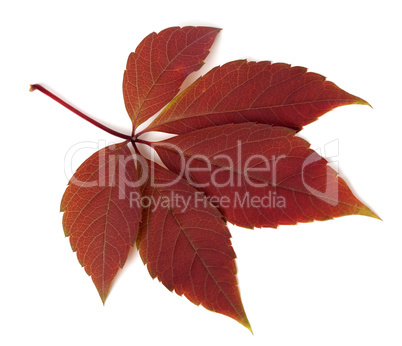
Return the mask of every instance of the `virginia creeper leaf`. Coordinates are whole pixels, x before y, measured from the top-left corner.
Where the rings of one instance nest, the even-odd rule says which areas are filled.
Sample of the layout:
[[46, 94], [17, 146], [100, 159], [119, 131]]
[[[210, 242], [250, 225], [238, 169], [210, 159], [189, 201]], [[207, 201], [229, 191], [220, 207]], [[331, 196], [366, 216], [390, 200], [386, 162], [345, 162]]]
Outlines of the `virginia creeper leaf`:
[[130, 205], [129, 193], [139, 193], [137, 170], [135, 166], [134, 159], [127, 142], [109, 146], [97, 152], [87, 159], [77, 170], [71, 179], [62, 199], [61, 206], [65, 235], [70, 237], [70, 241], [73, 251], [77, 251], [78, 260], [92, 278], [102, 300], [104, 302], [108, 294], [113, 279], [119, 268], [122, 268], [126, 260], [130, 248], [136, 240], [141, 216], [141, 208]]
[[142, 197], [151, 201], [143, 212], [143, 217], [137, 242], [137, 247], [144, 262], [153, 278], [157, 277], [169, 290], [175, 290], [177, 294], [186, 296], [189, 300], [198, 305], [202, 304], [207, 309], [230, 316], [251, 330], [250, 326], [241, 301], [236, 276], [235, 254], [230, 241], [231, 235], [219, 211], [209, 203], [203, 194], [175, 174], [156, 164], [152, 164], [152, 176], [148, 180]]
[[215, 199], [222, 213], [229, 222], [246, 228], [261, 227], [276, 227], [282, 224], [294, 224], [298, 222], [309, 222], [315, 220], [325, 220], [340, 216], [356, 214], [378, 217], [355, 197], [343, 179], [331, 168], [327, 165], [327, 161], [309, 148], [309, 143], [303, 139], [295, 136], [295, 130], [282, 127], [273, 127], [266, 124], [247, 124], [223, 125], [199, 130], [153, 144], [155, 149], [166, 166], [172, 171], [182, 175], [210, 198]]
[[[61, 202], [64, 230], [79, 261], [93, 281], [104, 303], [116, 273], [124, 265], [130, 248], [136, 242], [142, 259], [153, 278], [157, 277], [167, 288], [210, 310], [229, 316], [251, 330], [240, 296], [236, 275], [235, 255], [226, 221], [245, 227], [272, 227], [357, 214], [379, 218], [376, 214], [356, 198], [346, 183], [329, 165], [327, 161], [311, 149], [309, 143], [296, 135], [297, 131], [333, 108], [349, 104], [368, 104], [363, 100], [344, 91], [318, 74], [282, 63], [234, 61], [213, 69], [178, 95], [179, 89], [186, 77], [201, 67], [220, 29], [205, 27], [174, 27], [147, 36], [129, 57], [123, 80], [123, 98], [134, 129], [130, 135], [115, 131], [88, 116], [38, 84], [31, 85], [31, 91], [38, 89], [89, 122], [111, 134], [124, 139], [123, 143], [109, 146], [92, 155], [78, 169], [71, 179]], [[143, 158], [136, 144], [145, 144], [154, 148], [168, 169]], [[148, 142], [140, 135], [152, 130], [174, 133], [178, 136], [156, 143]], [[136, 133], [137, 127], [165, 107], [146, 130]]]
[[288, 127], [299, 130], [304, 126], [314, 121], [323, 114], [336, 107], [349, 104], [367, 104], [367, 102], [342, 90], [333, 83], [325, 80], [325, 77], [315, 73], [307, 72], [306, 68], [279, 63], [272, 64], [266, 61], [256, 63], [241, 60], [228, 63], [220, 67], [216, 67], [206, 74], [198, 79], [167, 106], [152, 123], [149, 128], [155, 131], [161, 131], [178, 134], [186, 133], [197, 129], [224, 124], [235, 123], [254, 122]]
[[130, 54], [123, 80], [123, 95], [127, 111], [135, 128], [157, 112], [164, 106], [177, 94], [182, 83], [189, 74], [197, 70], [203, 65], [203, 61], [206, 57], [213, 42], [220, 29], [207, 27], [173, 27], [164, 30], [157, 34], [153, 33], [149, 35], [140, 43], [135, 52]]

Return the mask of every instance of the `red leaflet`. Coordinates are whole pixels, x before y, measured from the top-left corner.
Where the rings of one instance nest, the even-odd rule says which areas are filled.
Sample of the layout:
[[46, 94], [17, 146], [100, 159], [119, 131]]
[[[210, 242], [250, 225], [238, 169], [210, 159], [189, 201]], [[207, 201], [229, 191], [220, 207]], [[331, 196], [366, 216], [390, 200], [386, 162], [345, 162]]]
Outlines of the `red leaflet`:
[[256, 63], [241, 60], [231, 62], [216, 68], [197, 80], [166, 107], [150, 126], [151, 130], [180, 134], [203, 128], [222, 124], [252, 122], [283, 126], [298, 130], [317, 119], [321, 115], [336, 107], [349, 104], [367, 104], [367, 102], [344, 91], [318, 74], [309, 72], [304, 67], [294, 67], [281, 63], [272, 64], [266, 61]]
[[176, 173], [181, 174], [197, 188], [205, 192], [218, 207], [229, 222], [245, 227], [276, 227], [281, 224], [293, 224], [318, 220], [324, 220], [346, 215], [358, 214], [378, 217], [356, 198], [343, 180], [327, 165], [327, 161], [310, 149], [307, 141], [295, 136], [295, 130], [261, 124], [248, 124], [224, 125], [203, 129], [152, 144], [168, 168]]
[[153, 278], [157, 277], [169, 290], [175, 290], [178, 295], [184, 294], [189, 300], [198, 305], [202, 304], [205, 308], [230, 316], [251, 330], [250, 326], [241, 301], [236, 278], [235, 254], [232, 248], [230, 240], [231, 235], [224, 222], [222, 216], [215, 207], [210, 205], [204, 195], [178, 176], [156, 164], [152, 164], [152, 175], [146, 185], [143, 195], [148, 201], [148, 208], [144, 209], [143, 218], [137, 243], [140, 254], [150, 273]]
[[[39, 85], [32, 85], [30, 90], [39, 90], [88, 121], [111, 134], [124, 139], [123, 143], [107, 147], [94, 154], [81, 165], [69, 183], [61, 204], [64, 229], [79, 260], [94, 282], [104, 302], [113, 279], [125, 262], [130, 248], [136, 240], [140, 254], [152, 277], [156, 277], [169, 289], [210, 310], [229, 316], [251, 330], [240, 297], [236, 276], [235, 255], [226, 221], [245, 227], [271, 227], [356, 214], [379, 217], [357, 199], [347, 185], [321, 156], [309, 148], [308, 142], [296, 136], [296, 131], [333, 108], [349, 104], [367, 104], [364, 100], [347, 93], [320, 75], [308, 72], [305, 68], [267, 62], [234, 61], [213, 69], [176, 97], [180, 87], [187, 75], [201, 67], [210, 47], [220, 29], [204, 27], [174, 27], [147, 36], [129, 57], [123, 81], [123, 97], [133, 127], [131, 135], [120, 133], [94, 120]], [[168, 169], [144, 159], [137, 148], [137, 143], [153, 146]], [[145, 141], [141, 134], [154, 129], [179, 135], [173, 138], [155, 143]], [[135, 134], [136, 128], [166, 106], [147, 129]]]
[[115, 145], [109, 146], [95, 153], [82, 164], [72, 178], [64, 194], [61, 204], [61, 211], [64, 212], [63, 219], [63, 224], [65, 235], [70, 237], [70, 241], [73, 251], [77, 251], [78, 260], [92, 278], [103, 302], [106, 298], [112, 281], [120, 267], [121, 269], [125, 262], [130, 248], [134, 243], [137, 235], [141, 213], [141, 209], [130, 203], [130, 194], [139, 192], [137, 171], [132, 154], [126, 142]]
[[123, 94], [127, 111], [135, 128], [157, 112], [164, 106], [177, 94], [182, 83], [188, 74], [197, 70], [203, 65], [203, 61], [206, 57], [213, 42], [220, 29], [207, 27], [172, 27], [164, 30], [157, 34], [153, 33], [146, 37], [139, 45], [134, 53], [129, 56], [123, 82]]

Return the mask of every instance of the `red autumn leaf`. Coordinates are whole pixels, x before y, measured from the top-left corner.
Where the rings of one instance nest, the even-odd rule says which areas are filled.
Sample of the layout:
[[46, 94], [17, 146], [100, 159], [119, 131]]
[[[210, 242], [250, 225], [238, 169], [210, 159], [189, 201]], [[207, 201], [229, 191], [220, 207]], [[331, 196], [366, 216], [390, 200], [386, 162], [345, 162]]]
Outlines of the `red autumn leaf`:
[[203, 194], [175, 174], [153, 163], [152, 174], [146, 185], [143, 196], [149, 200], [143, 214], [143, 218], [137, 242], [137, 247], [144, 262], [153, 278], [157, 277], [169, 290], [174, 290], [180, 295], [184, 295], [191, 301], [197, 305], [201, 304], [207, 309], [230, 316], [251, 330], [250, 326], [241, 301], [236, 278], [235, 254], [232, 248], [230, 240], [231, 235], [219, 211], [209, 203]]
[[327, 161], [309, 148], [309, 143], [295, 135], [295, 131], [287, 128], [258, 124], [247, 124], [223, 125], [196, 131], [152, 144], [166, 166], [171, 170], [186, 177], [196, 187], [217, 202], [222, 213], [229, 222], [244, 227], [275, 227], [279, 225], [330, 219], [339, 216], [358, 214], [376, 217], [374, 213], [357, 199], [350, 190], [343, 179], [339, 177], [335, 171], [327, 165]]
[[308, 72], [306, 68], [279, 63], [272, 64], [266, 61], [256, 63], [242, 60], [228, 63], [220, 67], [216, 67], [204, 76], [197, 80], [164, 109], [149, 127], [150, 130], [181, 134], [202, 128], [224, 124], [234, 123], [255, 122], [288, 127], [299, 130], [304, 126], [314, 121], [323, 114], [336, 107], [349, 104], [367, 104], [367, 102], [342, 90], [319, 74]]
[[205, 27], [172, 27], [164, 30], [157, 34], [153, 33], [149, 35], [140, 43], [135, 52], [130, 54], [123, 80], [123, 94], [127, 111], [135, 128], [157, 112], [164, 106], [177, 94], [182, 83], [189, 74], [197, 70], [203, 65], [203, 61], [206, 57], [213, 42], [220, 29]]
[[[356, 214], [378, 217], [355, 197], [345, 182], [319, 155], [309, 148], [308, 142], [296, 136], [296, 131], [335, 107], [352, 103], [368, 104], [363, 100], [345, 92], [318, 74], [308, 72], [305, 68], [267, 62], [234, 61], [212, 70], [175, 97], [186, 76], [199, 69], [220, 29], [203, 27], [175, 27], [147, 36], [129, 58], [123, 80], [124, 101], [133, 126], [131, 135], [120, 133], [97, 122], [39, 85], [32, 85], [31, 90], [38, 89], [78, 115], [111, 134], [124, 139], [123, 143], [107, 147], [94, 154], [81, 165], [70, 181], [62, 200], [63, 222], [64, 229], [79, 260], [94, 282], [104, 302], [119, 268], [124, 265], [130, 248], [136, 241], [140, 254], [152, 277], [157, 277], [167, 288], [187, 297], [190, 301], [231, 317], [251, 330], [241, 301], [236, 278], [235, 254], [232, 248], [226, 220], [245, 227], [271, 227]], [[143, 159], [137, 147], [140, 143], [154, 147], [169, 170]], [[176, 133], [180, 136], [156, 143], [145, 141], [140, 134], [154, 130]], [[136, 128], [165, 106], [149, 128], [135, 134]]]
[[126, 260], [130, 248], [135, 242], [141, 217], [141, 209], [133, 207], [130, 203], [129, 194], [139, 192], [137, 172], [131, 151], [126, 142], [115, 145], [109, 146], [95, 153], [80, 166], [70, 181], [61, 203], [61, 211], [64, 212], [63, 219], [63, 224], [65, 235], [70, 237], [70, 241], [73, 251], [77, 251], [78, 260], [92, 278], [103, 302], [106, 298], [112, 281], [120, 267], [122, 268]]

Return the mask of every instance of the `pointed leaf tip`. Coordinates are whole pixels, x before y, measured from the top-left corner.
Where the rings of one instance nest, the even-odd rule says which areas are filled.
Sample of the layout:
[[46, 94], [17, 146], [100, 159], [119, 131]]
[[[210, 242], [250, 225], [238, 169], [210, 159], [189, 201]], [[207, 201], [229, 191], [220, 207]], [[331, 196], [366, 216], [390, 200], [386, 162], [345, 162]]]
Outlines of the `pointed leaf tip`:
[[102, 301], [103, 306], [105, 305], [105, 301], [106, 301], [108, 295], [107, 293], [103, 293], [98, 291], [99, 294]]
[[364, 205], [364, 209], [363, 207], [362, 210], [361, 215], [366, 216], [383, 221], [378, 215], [369, 208], [368, 207]]
[[252, 329], [251, 325], [247, 317], [246, 315], [245, 318], [241, 321], [238, 322], [250, 331], [253, 336], [254, 334], [254, 333]]
[[368, 107], [373, 108], [370, 103], [363, 99], [359, 97], [355, 96], [354, 95], [355, 99], [354, 102], [352, 104], [363, 105], [370, 106]]

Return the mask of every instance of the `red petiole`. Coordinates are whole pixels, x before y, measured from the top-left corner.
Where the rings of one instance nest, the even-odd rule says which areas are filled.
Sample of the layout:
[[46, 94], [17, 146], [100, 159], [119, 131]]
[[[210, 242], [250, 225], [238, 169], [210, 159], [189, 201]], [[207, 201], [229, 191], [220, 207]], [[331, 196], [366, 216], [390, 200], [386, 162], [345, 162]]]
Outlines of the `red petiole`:
[[86, 120], [92, 124], [113, 135], [124, 139], [133, 141], [133, 137], [116, 131], [102, 124], [85, 114], [55, 95], [40, 84], [31, 84], [30, 87], [30, 91], [38, 90], [51, 98], [62, 105], [82, 118]]

